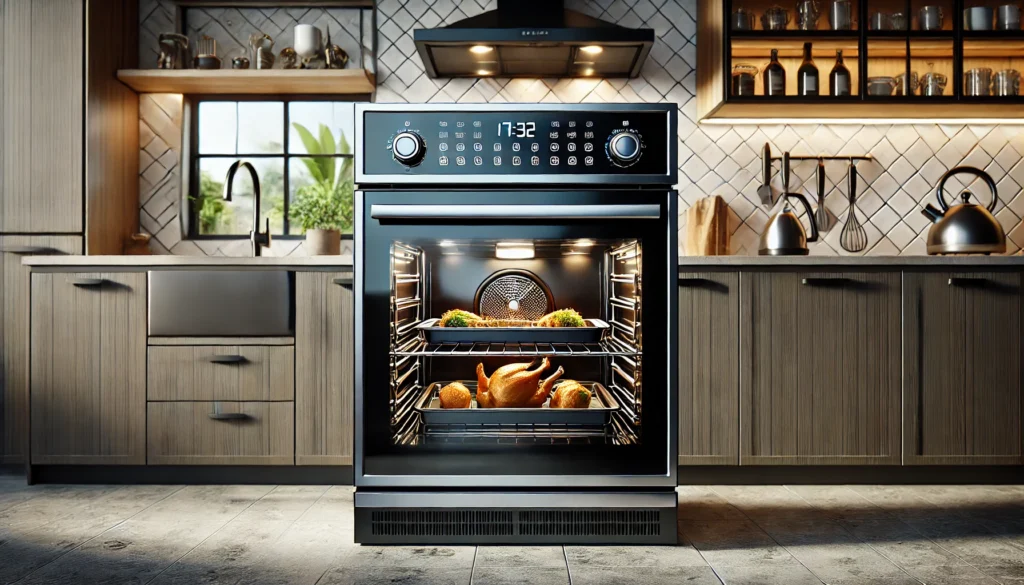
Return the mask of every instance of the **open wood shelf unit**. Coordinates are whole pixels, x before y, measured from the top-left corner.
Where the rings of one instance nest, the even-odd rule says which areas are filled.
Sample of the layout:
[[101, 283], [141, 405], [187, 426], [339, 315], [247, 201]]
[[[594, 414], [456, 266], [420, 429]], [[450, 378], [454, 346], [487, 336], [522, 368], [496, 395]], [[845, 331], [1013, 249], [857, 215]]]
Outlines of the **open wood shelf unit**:
[[291, 69], [249, 70], [220, 69], [212, 70], [184, 69], [180, 70], [154, 69], [118, 70], [117, 76], [120, 81], [138, 93], [225, 94], [276, 94], [309, 95], [332, 94], [372, 94], [375, 89], [375, 74], [363, 69], [314, 70]]
[[[1024, 31], [964, 31], [963, 8], [976, 5], [985, 0], [933, 0], [944, 7], [943, 30], [918, 31], [918, 11], [924, 0], [903, 0], [896, 2], [877, 0], [853, 0], [853, 30], [831, 30], [826, 11], [829, 2], [818, 2], [823, 11], [818, 21], [819, 30], [797, 30], [794, 8], [787, 8], [791, 17], [787, 30], [765, 31], [759, 18], [775, 0], [698, 0], [698, 79], [697, 110], [701, 121], [727, 123], [731, 121], [825, 119], [830, 121], [884, 119], [905, 120], [928, 119], [988, 120], [1003, 119], [1024, 119], [1024, 97], [977, 97], [964, 95], [964, 71], [976, 68], [990, 68], [994, 72], [1010, 68], [1024, 73]], [[871, 96], [867, 91], [869, 77], [922, 76], [930, 71], [946, 75], [947, 81], [943, 96], [901, 95]], [[805, 42], [812, 43], [813, 57], [818, 68], [822, 96], [809, 97], [796, 96], [796, 75]], [[773, 49], [779, 49], [779, 59], [787, 74], [787, 95], [783, 97], [764, 97], [761, 75]], [[851, 74], [854, 96], [830, 97], [828, 80], [838, 48], [843, 50], [844, 61]], [[754, 97], [731, 96], [732, 67], [739, 64], [752, 65], [758, 70]], [[878, 10], [908, 14], [906, 29], [878, 31], [866, 29], [870, 14]], [[755, 30], [731, 31], [733, 10], [741, 7], [755, 14]]]

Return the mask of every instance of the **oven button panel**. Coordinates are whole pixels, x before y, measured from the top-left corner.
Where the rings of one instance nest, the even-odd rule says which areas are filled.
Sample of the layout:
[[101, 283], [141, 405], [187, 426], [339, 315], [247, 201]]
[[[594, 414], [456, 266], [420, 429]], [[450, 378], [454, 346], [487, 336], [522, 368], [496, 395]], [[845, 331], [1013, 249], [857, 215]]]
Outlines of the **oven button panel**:
[[464, 175], [641, 175], [675, 177], [670, 159], [673, 136], [670, 112], [653, 110], [603, 111], [471, 111], [363, 111], [362, 156], [363, 172], [367, 175], [453, 176]]

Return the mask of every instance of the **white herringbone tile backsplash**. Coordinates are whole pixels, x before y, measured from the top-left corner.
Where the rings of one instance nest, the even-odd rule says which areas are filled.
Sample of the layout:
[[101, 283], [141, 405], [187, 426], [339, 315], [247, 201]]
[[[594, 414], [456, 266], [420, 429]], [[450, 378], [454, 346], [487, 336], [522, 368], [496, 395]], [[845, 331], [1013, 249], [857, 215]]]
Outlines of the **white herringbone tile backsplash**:
[[[796, 154], [872, 154], [876, 160], [859, 164], [858, 213], [869, 234], [868, 255], [925, 254], [924, 236], [930, 224], [919, 212], [924, 203], [933, 200], [938, 180], [947, 169], [963, 164], [985, 169], [997, 181], [1000, 200], [995, 213], [1009, 236], [1009, 252], [1024, 248], [1024, 127], [925, 124], [882, 126], [834, 125], [697, 125], [694, 96], [696, 84], [696, 0], [568, 0], [569, 7], [626, 26], [654, 28], [658, 38], [639, 79], [428, 79], [412, 42], [412, 29], [444, 25], [494, 8], [495, 0], [380, 0], [377, 102], [674, 102], [680, 104], [678, 185], [682, 209], [705, 195], [719, 194], [729, 202], [733, 254], [756, 254], [758, 234], [773, 210], [759, 204], [756, 192], [759, 181], [760, 149], [767, 141], [776, 153], [788, 150]], [[143, 147], [140, 153], [141, 218], [143, 227], [155, 236], [153, 247], [157, 253], [246, 255], [249, 242], [182, 242], [177, 227], [180, 182], [181, 96], [149, 95], [141, 101], [140, 124]], [[217, 39], [220, 47], [236, 47], [253, 26], [275, 27], [286, 35], [294, 22], [329, 23], [334, 37], [356, 39], [357, 32], [333, 33], [345, 20], [323, 9], [208, 9], [198, 28]], [[174, 29], [172, 0], [142, 0], [140, 8], [140, 52], [142, 64], [155, 62], [155, 34]], [[845, 163], [828, 163], [827, 205], [843, 222], [847, 213]], [[795, 164], [791, 188], [813, 195], [815, 162]], [[838, 245], [839, 227], [811, 246], [813, 255], [848, 254]], [[277, 241], [272, 254], [303, 254], [298, 241]], [[954, 195], [962, 185], [954, 179], [947, 187]], [[986, 188], [979, 187], [978, 196], [986, 198]]]

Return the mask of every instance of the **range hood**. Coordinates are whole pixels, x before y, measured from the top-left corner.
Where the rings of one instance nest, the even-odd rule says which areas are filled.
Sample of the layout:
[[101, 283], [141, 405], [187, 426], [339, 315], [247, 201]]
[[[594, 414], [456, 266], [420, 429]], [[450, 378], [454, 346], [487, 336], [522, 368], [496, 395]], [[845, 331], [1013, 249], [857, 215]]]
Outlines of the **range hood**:
[[564, 0], [498, 0], [497, 8], [441, 28], [414, 30], [414, 41], [427, 73], [431, 78], [446, 77], [637, 77], [656, 37], [652, 29], [630, 29], [564, 8]]

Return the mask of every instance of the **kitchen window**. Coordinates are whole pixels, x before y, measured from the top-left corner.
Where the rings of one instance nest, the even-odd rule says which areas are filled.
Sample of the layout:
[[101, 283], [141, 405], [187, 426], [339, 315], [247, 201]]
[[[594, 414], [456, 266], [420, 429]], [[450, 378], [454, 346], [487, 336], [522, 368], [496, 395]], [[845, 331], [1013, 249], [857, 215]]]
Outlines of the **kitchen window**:
[[275, 236], [302, 236], [303, 230], [293, 214], [297, 202], [327, 200], [335, 210], [343, 233], [351, 234], [353, 206], [352, 102], [281, 100], [252, 100], [217, 98], [194, 100], [191, 110], [188, 237], [195, 239], [247, 237], [252, 229], [253, 191], [248, 173], [238, 173], [234, 179], [232, 202], [223, 201], [224, 182], [229, 165], [240, 159], [251, 162], [259, 174], [261, 191], [261, 227], [269, 218], [271, 234]]

